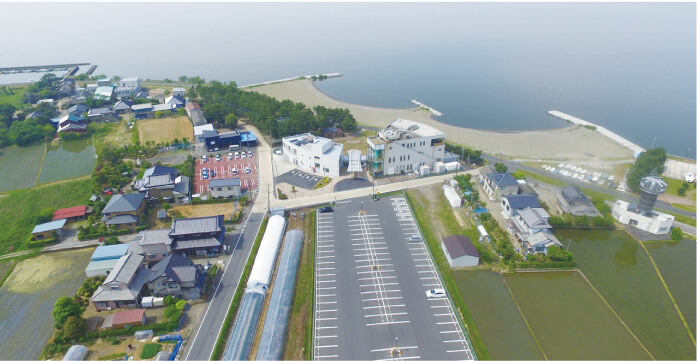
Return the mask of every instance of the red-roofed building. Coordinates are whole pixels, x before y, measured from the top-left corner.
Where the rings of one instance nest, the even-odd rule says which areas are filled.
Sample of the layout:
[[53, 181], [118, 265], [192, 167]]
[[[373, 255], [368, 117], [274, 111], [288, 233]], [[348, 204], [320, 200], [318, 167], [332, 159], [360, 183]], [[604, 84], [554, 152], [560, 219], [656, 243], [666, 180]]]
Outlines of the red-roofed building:
[[127, 325], [136, 326], [146, 325], [146, 320], [145, 309], [132, 309], [134, 310], [123, 311], [117, 312], [112, 314], [106, 315], [103, 323], [101, 329], [116, 329], [125, 328]]
[[190, 112], [193, 110], [198, 109], [200, 110], [201, 109], [200, 105], [196, 102], [189, 102], [185, 104], [185, 108], [190, 118], [191, 116]]
[[87, 214], [92, 213], [92, 207], [88, 207], [84, 205], [79, 206], [61, 209], [55, 210], [53, 220], [65, 219], [68, 221], [80, 221], [86, 219]]

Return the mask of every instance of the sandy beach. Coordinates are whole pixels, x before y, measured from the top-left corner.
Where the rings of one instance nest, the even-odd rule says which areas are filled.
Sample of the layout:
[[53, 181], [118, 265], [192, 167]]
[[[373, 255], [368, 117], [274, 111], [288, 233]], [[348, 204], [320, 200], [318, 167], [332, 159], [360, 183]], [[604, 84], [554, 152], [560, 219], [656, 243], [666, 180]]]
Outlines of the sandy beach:
[[584, 163], [603, 163], [610, 160], [617, 161], [622, 159], [633, 160], [633, 151], [596, 132], [578, 125], [552, 130], [508, 132], [484, 131], [448, 125], [434, 120], [431, 113], [427, 110], [415, 108], [401, 109], [377, 108], [343, 102], [332, 98], [316, 88], [312, 80], [294, 80], [248, 88], [244, 90], [254, 91], [274, 97], [280, 100], [287, 99], [297, 102], [301, 102], [310, 107], [318, 105], [339, 108], [348, 108], [360, 124], [376, 127], [384, 127], [397, 118], [408, 119], [430, 125], [446, 133], [446, 140], [482, 150], [486, 153], [519, 159], [572, 160]]

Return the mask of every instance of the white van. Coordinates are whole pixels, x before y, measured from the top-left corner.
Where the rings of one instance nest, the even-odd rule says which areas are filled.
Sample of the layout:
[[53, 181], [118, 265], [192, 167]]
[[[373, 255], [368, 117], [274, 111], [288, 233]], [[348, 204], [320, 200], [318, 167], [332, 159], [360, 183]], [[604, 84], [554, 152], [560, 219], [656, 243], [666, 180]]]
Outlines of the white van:
[[229, 151], [234, 151], [239, 149], [241, 147], [238, 145], [230, 145], [229, 147]]

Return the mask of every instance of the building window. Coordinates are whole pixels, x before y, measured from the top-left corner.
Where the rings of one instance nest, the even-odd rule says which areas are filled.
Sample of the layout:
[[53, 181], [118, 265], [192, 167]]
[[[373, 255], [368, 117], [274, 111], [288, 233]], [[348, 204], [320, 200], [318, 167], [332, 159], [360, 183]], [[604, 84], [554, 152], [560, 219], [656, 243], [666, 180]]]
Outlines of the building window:
[[154, 253], [149, 253], [148, 256], [148, 258], [155, 258], [156, 256], [156, 254]]
[[119, 286], [115, 285], [113, 285], [109, 287], [113, 290], [119, 290]]
[[177, 284], [174, 282], [170, 282], [169, 284], [168, 282], [168, 287], [172, 289], [176, 289], [177, 288]]

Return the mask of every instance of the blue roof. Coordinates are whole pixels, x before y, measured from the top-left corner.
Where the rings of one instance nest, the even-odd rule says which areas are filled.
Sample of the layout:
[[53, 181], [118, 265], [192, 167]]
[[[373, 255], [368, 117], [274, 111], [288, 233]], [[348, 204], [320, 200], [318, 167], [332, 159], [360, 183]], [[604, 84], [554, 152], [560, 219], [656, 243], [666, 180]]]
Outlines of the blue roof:
[[532, 194], [524, 194], [522, 195], [510, 195], [504, 196], [508, 201], [510, 205], [513, 209], [523, 209], [528, 207], [533, 208], [541, 208], [540, 204], [536, 195]]
[[68, 219], [60, 219], [62, 220], [58, 220], [36, 225], [32, 232], [32, 234], [60, 229], [64, 226], [67, 220]]
[[247, 142], [256, 141], [257, 139], [257, 138], [253, 133], [249, 131], [245, 131], [240, 133], [242, 142]]
[[92, 261], [97, 261], [113, 259], [117, 259], [123, 256], [127, 253], [129, 246], [128, 244], [118, 244], [116, 245], [111, 245], [101, 246], [97, 247], [92, 256]]

